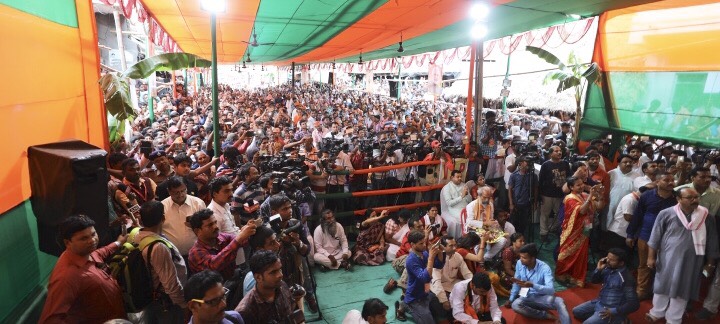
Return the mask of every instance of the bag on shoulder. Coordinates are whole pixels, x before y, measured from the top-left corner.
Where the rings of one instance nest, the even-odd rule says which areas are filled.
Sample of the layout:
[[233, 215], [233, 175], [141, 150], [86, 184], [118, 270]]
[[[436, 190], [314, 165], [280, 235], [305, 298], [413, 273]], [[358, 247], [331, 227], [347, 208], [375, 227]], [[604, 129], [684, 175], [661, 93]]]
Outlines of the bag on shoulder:
[[165, 239], [157, 235], [151, 235], [144, 238], [139, 242], [135, 243], [135, 239], [141, 228], [138, 227], [129, 232], [127, 242], [114, 254], [106, 261], [110, 275], [116, 279], [122, 291], [125, 310], [129, 313], [136, 313], [141, 311], [151, 303], [154, 299], [154, 286], [152, 280], [152, 267], [151, 263], [144, 259], [142, 252], [147, 247], [148, 261], [154, 245], [160, 242], [166, 245], [172, 252], [172, 245]]

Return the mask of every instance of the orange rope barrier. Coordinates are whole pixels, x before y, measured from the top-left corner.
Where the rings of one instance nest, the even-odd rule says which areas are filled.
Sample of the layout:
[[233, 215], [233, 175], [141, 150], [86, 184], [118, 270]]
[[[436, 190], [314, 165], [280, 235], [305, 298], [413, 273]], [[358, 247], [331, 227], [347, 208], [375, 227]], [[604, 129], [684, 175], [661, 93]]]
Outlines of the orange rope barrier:
[[398, 194], [402, 193], [415, 192], [423, 192], [432, 190], [437, 189], [441, 189], [445, 184], [435, 184], [437, 185], [423, 186], [409, 187], [378, 190], [355, 192], [352, 193], [352, 197], [364, 197], [380, 195]]
[[384, 172], [392, 170], [399, 169], [416, 166], [431, 165], [440, 164], [440, 160], [433, 160], [429, 161], [422, 161], [412, 162], [394, 165], [378, 167], [367, 169], [356, 170], [350, 174], [363, 174], [379, 172]]
[[[427, 206], [434, 205], [438, 205], [441, 203], [438, 201], [431, 202], [422, 202], [410, 204], [402, 205], [398, 205], [381, 207], [369, 208], [377, 211], [388, 210], [389, 212], [393, 212], [404, 208], [407, 209], [414, 209]], [[354, 211], [354, 215], [360, 215], [364, 214], [367, 209], [359, 210]]]

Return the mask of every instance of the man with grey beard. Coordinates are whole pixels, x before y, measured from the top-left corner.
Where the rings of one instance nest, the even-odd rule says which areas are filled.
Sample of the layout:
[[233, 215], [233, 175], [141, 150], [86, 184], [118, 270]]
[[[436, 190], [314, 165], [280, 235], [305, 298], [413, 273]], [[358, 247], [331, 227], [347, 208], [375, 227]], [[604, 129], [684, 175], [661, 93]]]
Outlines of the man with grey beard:
[[348, 241], [343, 228], [336, 220], [332, 211], [327, 209], [322, 212], [322, 219], [321, 223], [315, 230], [313, 235], [315, 251], [314, 258], [315, 262], [331, 269], [337, 269], [341, 267], [350, 270], [350, 265], [349, 260], [351, 253], [348, 247]]

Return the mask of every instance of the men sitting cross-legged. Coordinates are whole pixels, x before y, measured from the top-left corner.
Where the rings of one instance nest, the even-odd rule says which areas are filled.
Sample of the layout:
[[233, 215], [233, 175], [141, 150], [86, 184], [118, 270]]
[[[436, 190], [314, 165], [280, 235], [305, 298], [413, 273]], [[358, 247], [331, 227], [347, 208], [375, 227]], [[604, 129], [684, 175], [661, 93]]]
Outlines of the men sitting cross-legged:
[[509, 300], [506, 306], [511, 307], [517, 313], [531, 318], [544, 319], [558, 319], [547, 311], [553, 309], [557, 310], [559, 319], [561, 324], [567, 324], [571, 323], [569, 315], [563, 299], [554, 295], [553, 274], [551, 268], [544, 262], [537, 259], [538, 249], [534, 243], [523, 246], [519, 251], [520, 258], [516, 265], [515, 277]]

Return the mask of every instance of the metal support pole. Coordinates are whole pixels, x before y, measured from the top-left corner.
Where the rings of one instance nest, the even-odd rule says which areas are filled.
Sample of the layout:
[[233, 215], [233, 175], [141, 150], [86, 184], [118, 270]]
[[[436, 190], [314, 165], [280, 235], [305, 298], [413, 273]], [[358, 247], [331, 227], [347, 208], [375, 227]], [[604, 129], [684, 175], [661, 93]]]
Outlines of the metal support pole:
[[483, 41], [481, 40], [477, 42], [476, 54], [477, 60], [476, 64], [477, 64], [475, 71], [475, 105], [476, 109], [474, 119], [475, 117], [474, 129], [476, 141], [478, 143], [480, 143], [480, 128], [482, 124], [483, 98], [483, 94], [482, 90], [483, 86], [483, 76], [484, 50]]
[[475, 64], [476, 60], [476, 48], [475, 44], [471, 44], [470, 63], [468, 75], [468, 88], [466, 108], [466, 136], [468, 139], [468, 143], [465, 148], [466, 157], [470, 152], [470, 144], [469, 144], [472, 134], [473, 121], [472, 120], [473, 102], [473, 83], [474, 77], [469, 77], [474, 75]]
[[127, 68], [127, 63], [124, 49], [122, 31], [122, 24], [120, 19], [119, 12], [118, 4], [116, 3], [113, 7], [113, 13], [115, 25], [117, 42], [118, 44], [118, 49], [120, 53], [121, 66], [123, 73]]
[[218, 90], [217, 54], [216, 33], [216, 13], [211, 13], [211, 31], [212, 53], [212, 98], [213, 120], [213, 132], [214, 156], [219, 157], [221, 152], [220, 139], [221, 134], [220, 133], [219, 113]]
[[[154, 98], [155, 78], [155, 73], [153, 73], [147, 78], [148, 100], [148, 106], [150, 122], [152, 123], [155, 122], [154, 103]], [[153, 45], [149, 37], [147, 39], [147, 58], [152, 57], [154, 53]]]
[[184, 69], [184, 76], [183, 83], [184, 87], [183, 88], [186, 94], [190, 93], [189, 92], [187, 86], [188, 82], [187, 81], [188, 77], [188, 73], [187, 69], [188, 68]]
[[401, 60], [399, 60], [398, 69], [398, 74], [397, 93], [397, 97], [398, 103], [401, 99], [401, 94], [402, 82], [401, 73], [402, 65], [403, 65]]
[[[502, 112], [503, 116], [506, 116], [507, 112], [506, 113], [507, 107], [507, 96], [505, 96], [503, 97], [502, 106]], [[510, 58], [512, 53], [511, 51], [508, 55], [507, 60], [507, 65], [506, 70], [505, 79], [508, 79], [509, 78]]]
[[294, 90], [295, 84], [295, 62], [292, 62], [291, 69], [291, 75], [292, 73], [291, 80], [291, 89]]

